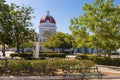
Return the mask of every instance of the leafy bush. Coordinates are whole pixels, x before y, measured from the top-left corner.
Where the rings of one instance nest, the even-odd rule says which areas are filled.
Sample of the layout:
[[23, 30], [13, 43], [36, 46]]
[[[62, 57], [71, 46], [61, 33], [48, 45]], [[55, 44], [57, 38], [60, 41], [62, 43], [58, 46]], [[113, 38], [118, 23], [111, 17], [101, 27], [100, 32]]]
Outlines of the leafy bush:
[[[41, 58], [49, 57], [52, 58], [58, 57], [59, 58], [65, 58], [66, 56], [66, 54], [60, 53], [61, 54], [56, 53], [58, 54], [54, 53], [48, 53], [50, 54], [46, 53], [40, 53], [39, 56]], [[21, 57], [27, 59], [32, 59], [33, 55], [34, 54], [28, 53], [26, 54], [12, 54], [9, 56], [14, 57]]]
[[49, 54], [54, 53], [59, 53], [57, 52], [52, 51], [50, 52], [38, 52], [41, 53]]
[[25, 54], [21, 53], [23, 54], [19, 54], [19, 57], [24, 57], [22, 58], [28, 57], [29, 58], [33, 56], [33, 54], [29, 53]]
[[15, 54], [10, 54], [11, 57], [18, 57], [19, 56], [18, 53], [13, 53]]
[[[4, 64], [6, 64], [5, 61], [0, 61], [1, 69], [2, 70], [6, 70], [6, 69], [8, 66], [11, 72], [11, 74], [15, 72], [15, 73], [19, 73], [20, 74], [19, 72], [24, 72], [24, 74], [27, 74], [27, 71], [32, 72], [43, 74], [44, 72], [44, 75], [47, 75], [51, 73], [51, 69], [53, 70], [52, 72], [56, 70], [57, 69], [61, 69], [65, 68], [70, 69], [72, 67], [79, 67], [77, 68], [84, 67], [86, 68], [94, 66], [95, 64], [94, 62], [86, 60], [66, 60], [59, 58], [52, 58], [54, 59], [46, 60], [7, 60], [7, 66]], [[7, 74], [5, 72], [7, 71], [4, 71], [3, 74]]]
[[40, 52], [39, 57], [47, 57], [47, 54], [43, 53], [41, 53]]
[[76, 59], [77, 59], [81, 60], [79, 59], [85, 60], [83, 59], [88, 60], [93, 60], [93, 62], [96, 56], [95, 55], [87, 54], [77, 54]]
[[120, 53], [114, 52], [116, 53], [111, 53], [111, 55], [119, 55]]
[[57, 57], [60, 58], [65, 58], [66, 56], [66, 54], [61, 54], [63, 53], [58, 54], [52, 53], [54, 54], [47, 54], [48, 57], [53, 58]]
[[12, 57], [24, 57], [22, 58], [28, 57], [29, 58], [33, 56], [33, 54], [29, 53], [25, 54], [21, 53], [20, 54], [16, 53], [12, 54], [9, 55]]
[[113, 58], [107, 57], [97, 56], [90, 54], [78, 54], [76, 57], [77, 59], [82, 60], [91, 60], [95, 62], [96, 64], [105, 65], [116, 66], [120, 66], [120, 58]]
[[120, 66], [120, 58], [115, 58], [103, 57], [96, 57], [95, 59], [95, 63], [102, 65], [106, 65], [115, 66]]
[[44, 57], [55, 58], [55, 57], [60, 58], [65, 58], [66, 56], [66, 54], [62, 53], [58, 54], [60, 53], [41, 53], [40, 52], [39, 57]]
[[92, 61], [88, 60], [67, 60], [56, 58], [52, 58], [54, 59], [49, 60], [48, 66], [52, 67], [61, 68], [59, 69], [64, 68], [70, 69], [68, 68], [75, 67], [73, 68], [78, 67], [78, 68], [82, 67], [86, 68], [94, 66], [96, 64]]

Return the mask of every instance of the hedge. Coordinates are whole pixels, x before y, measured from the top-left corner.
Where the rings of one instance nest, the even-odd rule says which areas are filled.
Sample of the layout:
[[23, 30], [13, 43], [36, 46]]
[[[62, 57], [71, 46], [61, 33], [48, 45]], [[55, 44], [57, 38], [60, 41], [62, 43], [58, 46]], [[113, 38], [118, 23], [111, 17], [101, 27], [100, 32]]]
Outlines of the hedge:
[[[65, 58], [66, 56], [67, 55], [63, 53], [57, 54], [59, 53], [40, 53], [39, 55], [40, 59], [42, 56], [42, 58], [46, 57], [53, 58], [57, 57], [60, 58]], [[20, 52], [20, 54], [16, 53], [12, 54], [9, 55], [12, 57], [17, 57], [28, 58], [32, 58], [33, 56], [33, 54], [29, 53], [25, 54], [21, 54]]]
[[115, 58], [103, 57], [96, 57], [94, 61], [94, 62], [98, 64], [103, 65], [116, 66], [120, 66], [120, 58]]
[[[12, 75], [14, 73], [15, 73], [14, 75], [21, 74], [21, 72], [25, 74], [28, 74], [28, 72], [32, 75], [34, 75], [34, 73], [37, 73], [37, 76], [39, 72], [39, 75], [48, 75], [52, 73], [50, 72], [54, 73], [53, 72], [57, 70], [55, 69], [61, 69], [66, 68], [68, 69], [72, 67], [76, 67], [81, 68], [79, 67], [87, 68], [92, 67], [96, 64], [94, 62], [86, 60], [67, 60], [56, 58], [49, 60], [7, 60], [6, 62], [3, 60], [0, 61], [1, 68], [2, 69], [0, 70], [4, 72], [0, 72], [5, 75], [6, 73], [7, 75], [9, 74], [5, 72], [7, 72], [6, 69], [9, 70], [10, 74], [8, 75]], [[7, 61], [7, 65], [6, 63]]]
[[80, 59], [84, 60], [88, 59], [86, 60], [90, 60], [94, 61], [95, 57], [98, 57], [96, 55], [86, 54], [77, 54], [76, 57], [76, 59]]
[[66, 54], [62, 53], [58, 54], [52, 53], [54, 54], [47, 54], [47, 57], [54, 58], [56, 57], [61, 58], [65, 58], [66, 56]]
[[113, 58], [100, 56], [96, 56], [91, 54], [78, 54], [76, 57], [76, 59], [89, 60], [91, 60], [95, 62], [96, 64], [103, 65], [117, 66], [120, 66], [120, 58]]
[[55, 52], [51, 51], [52, 52], [38, 52], [41, 53], [48, 53], [46, 54], [53, 53], [57, 53], [59, 52]]
[[13, 54], [10, 54], [11, 57], [18, 57], [20, 55], [16, 53]]

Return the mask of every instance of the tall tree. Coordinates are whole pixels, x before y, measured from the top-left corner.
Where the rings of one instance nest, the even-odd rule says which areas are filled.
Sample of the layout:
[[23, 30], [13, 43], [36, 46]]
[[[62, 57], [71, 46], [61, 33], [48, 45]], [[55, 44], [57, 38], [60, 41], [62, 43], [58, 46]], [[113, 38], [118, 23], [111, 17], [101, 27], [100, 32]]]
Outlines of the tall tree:
[[0, 41], [3, 46], [2, 50], [3, 52], [3, 56], [5, 56], [5, 44], [10, 45], [11, 45], [12, 41], [9, 33], [11, 31], [11, 27], [9, 26], [13, 25], [11, 23], [11, 19], [10, 12], [12, 9], [9, 5], [5, 4], [5, 0], [0, 0]]
[[[78, 35], [84, 35], [87, 33], [83, 34], [85, 33], [79, 33], [79, 32], [80, 29], [81, 31], [81, 27], [86, 29], [86, 32], [89, 32], [90, 35], [89, 35], [91, 39], [92, 40], [86, 43], [92, 44], [90, 43], [92, 42], [94, 48], [99, 49], [105, 50], [110, 53], [111, 50], [115, 50], [119, 48], [120, 46], [120, 5], [116, 6], [113, 4], [113, 0], [97, 0], [92, 4], [87, 4], [87, 3], [83, 6], [84, 14], [84, 15], [74, 19], [71, 19], [71, 24], [70, 28], [72, 32], [72, 33], [77, 32], [78, 32], [78, 33], [74, 33], [77, 35], [80, 34]], [[85, 41], [87, 40], [83, 38], [83, 41]], [[82, 41], [80, 44], [83, 44], [83, 43]], [[79, 39], [79, 37], [75, 38], [78, 39]], [[88, 44], [84, 44], [85, 45], [86, 45]]]
[[19, 54], [20, 48], [22, 45], [24, 43], [28, 41], [28, 38], [29, 40], [32, 38], [29, 38], [30, 36], [31, 35], [29, 31], [31, 31], [27, 28], [30, 26], [32, 26], [31, 19], [32, 18], [31, 15], [33, 13], [33, 9], [30, 7], [20, 6], [22, 7], [18, 6], [14, 5], [16, 4], [11, 4], [12, 7], [14, 7], [14, 11], [13, 9], [10, 14], [11, 14], [12, 20], [13, 25], [12, 28], [13, 29], [11, 33], [12, 34], [12, 38], [14, 42], [16, 47], [17, 47], [18, 52]]

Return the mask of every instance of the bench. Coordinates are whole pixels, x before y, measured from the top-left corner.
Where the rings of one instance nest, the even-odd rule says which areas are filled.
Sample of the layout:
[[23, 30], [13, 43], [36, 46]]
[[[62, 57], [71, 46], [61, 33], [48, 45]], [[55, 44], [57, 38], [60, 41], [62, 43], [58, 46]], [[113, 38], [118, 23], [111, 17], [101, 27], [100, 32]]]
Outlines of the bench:
[[63, 77], [65, 78], [72, 77], [76, 77], [82, 80], [92, 78], [97, 78], [101, 80], [102, 80], [102, 75], [100, 71], [99, 72], [97, 67], [93, 67], [91, 68], [72, 68], [62, 69], [63, 73]]
[[83, 72], [84, 76], [84, 78], [89, 78], [94, 77], [95, 79], [95, 77], [101, 80], [102, 80], [102, 74], [99, 70], [98, 72], [98, 67], [94, 67], [90, 68], [83, 68], [84, 71], [84, 69], [87, 70]]
[[[62, 69], [63, 75], [63, 80], [69, 80], [67, 79], [76, 80], [78, 79], [76, 78], [83, 80], [81, 79], [85, 79], [84, 78], [83, 74], [78, 71], [81, 69], [77, 68], [64, 68]], [[72, 79], [72, 78], [73, 78], [74, 79]]]

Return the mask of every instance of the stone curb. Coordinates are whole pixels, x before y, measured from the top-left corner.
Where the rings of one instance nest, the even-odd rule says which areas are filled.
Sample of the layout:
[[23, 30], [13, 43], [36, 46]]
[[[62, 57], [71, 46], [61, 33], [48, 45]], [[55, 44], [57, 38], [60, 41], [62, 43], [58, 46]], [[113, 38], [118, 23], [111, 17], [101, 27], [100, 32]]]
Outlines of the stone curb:
[[[58, 76], [2, 76], [1, 75], [0, 80], [62, 80], [60, 79], [64, 80], [62, 79], [67, 80], [65, 79], [74, 80], [79, 79], [79, 77], [73, 77], [75, 76], [71, 77], [73, 76], [68, 77]], [[115, 79], [113, 80], [120, 79], [120, 76], [102, 76], [102, 79], [111, 79], [109, 80], [113, 79], [111, 80]], [[98, 77], [93, 77], [95, 76], [90, 77], [88, 76], [84, 78], [91, 79], [98, 79]]]

